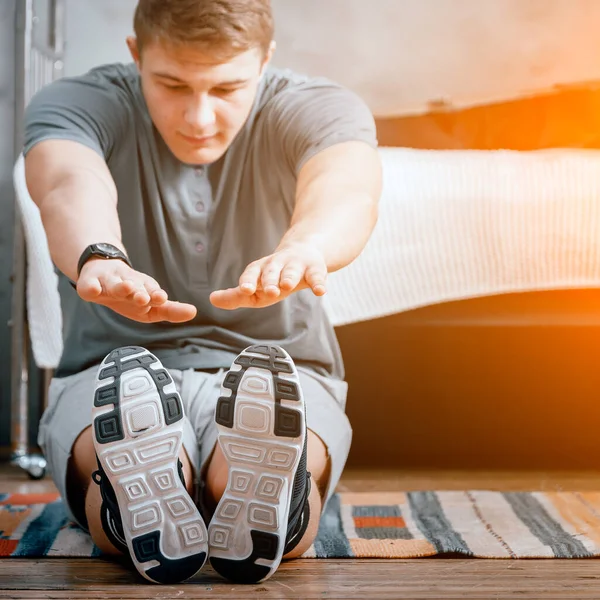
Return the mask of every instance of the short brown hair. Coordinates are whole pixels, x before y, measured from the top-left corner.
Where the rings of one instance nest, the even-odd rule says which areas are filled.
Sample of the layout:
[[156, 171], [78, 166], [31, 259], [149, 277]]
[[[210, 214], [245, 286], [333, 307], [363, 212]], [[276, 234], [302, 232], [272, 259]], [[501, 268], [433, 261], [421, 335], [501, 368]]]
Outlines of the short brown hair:
[[138, 42], [139, 51], [146, 44], [153, 41], [159, 41], [171, 44], [196, 44], [209, 48], [211, 53], [225, 58], [258, 47], [266, 55], [273, 37], [274, 27], [270, 0], [139, 0], [134, 16], [134, 29]]

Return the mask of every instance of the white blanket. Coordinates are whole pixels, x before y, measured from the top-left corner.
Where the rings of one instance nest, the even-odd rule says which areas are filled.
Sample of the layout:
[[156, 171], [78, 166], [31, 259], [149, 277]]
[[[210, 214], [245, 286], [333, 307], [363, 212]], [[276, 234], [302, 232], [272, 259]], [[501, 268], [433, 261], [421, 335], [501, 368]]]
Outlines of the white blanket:
[[[532, 152], [434, 151], [382, 148], [384, 183], [379, 222], [370, 241], [361, 256], [350, 266], [330, 276], [330, 292], [324, 297], [332, 322], [339, 325], [376, 318], [435, 303], [501, 293], [566, 288], [596, 287], [600, 285], [600, 152], [559, 150]], [[14, 170], [19, 209], [24, 217], [28, 259], [28, 316], [35, 360], [39, 366], [51, 368], [57, 364], [62, 349], [60, 308], [56, 282], [38, 209], [27, 194], [21, 159]]]
[[40, 368], [53, 368], [57, 366], [62, 350], [62, 314], [60, 308], [60, 299], [57, 287], [58, 281], [50, 255], [49, 249], [39, 210], [28, 193], [25, 176], [24, 159], [20, 156], [15, 166], [13, 176], [17, 208], [23, 225], [26, 249], [27, 263], [26, 291], [27, 317], [30, 337], [32, 342], [32, 351], [35, 362]]
[[333, 324], [340, 325], [371, 319], [441, 302], [512, 292], [600, 286], [600, 151], [551, 150], [525, 153], [510, 151], [425, 151], [382, 147], [384, 182], [379, 221], [371, 238], [361, 256], [347, 268], [330, 275], [328, 306]]

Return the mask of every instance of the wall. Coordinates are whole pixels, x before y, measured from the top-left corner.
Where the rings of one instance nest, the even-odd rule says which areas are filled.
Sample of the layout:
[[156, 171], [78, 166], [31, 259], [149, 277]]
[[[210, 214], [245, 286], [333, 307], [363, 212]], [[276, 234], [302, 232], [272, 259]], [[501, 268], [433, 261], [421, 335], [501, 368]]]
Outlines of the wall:
[[132, 33], [133, 13], [138, 0], [103, 0], [99, 2], [95, 0], [66, 0], [66, 36], [65, 75], [78, 75], [99, 64], [111, 62], [130, 62], [130, 57], [125, 42], [125, 38]]
[[[326, 75], [354, 89], [364, 97], [378, 116], [425, 112], [429, 104], [441, 101], [464, 106], [507, 99], [549, 89], [554, 85], [600, 79], [600, 3], [595, 0], [377, 0], [365, 10], [363, 0], [273, 0], [277, 28], [276, 37], [279, 45], [275, 63], [309, 73]], [[123, 38], [130, 33], [135, 0], [68, 0], [68, 22], [66, 71], [70, 74], [80, 73], [97, 63], [129, 59]]]
[[361, 93], [378, 116], [425, 111], [429, 103], [442, 100], [461, 106], [491, 102], [546, 89], [557, 83], [568, 83], [600, 78], [600, 39], [597, 32], [600, 21], [600, 3], [595, 0], [375, 0], [366, 11], [364, 0], [305, 0], [298, 2], [274, 0], [279, 23], [280, 61], [296, 68], [322, 73], [339, 80]]
[[1, 0], [0, 5], [0, 130], [2, 134], [0, 138], [0, 209], [2, 216], [0, 220], [0, 446], [8, 444], [10, 422], [10, 353], [11, 331], [9, 324], [11, 309], [11, 291], [10, 278], [12, 269], [13, 225], [13, 216], [12, 165], [14, 161], [14, 104], [15, 100], [14, 71], [15, 39], [14, 35], [16, 0]]

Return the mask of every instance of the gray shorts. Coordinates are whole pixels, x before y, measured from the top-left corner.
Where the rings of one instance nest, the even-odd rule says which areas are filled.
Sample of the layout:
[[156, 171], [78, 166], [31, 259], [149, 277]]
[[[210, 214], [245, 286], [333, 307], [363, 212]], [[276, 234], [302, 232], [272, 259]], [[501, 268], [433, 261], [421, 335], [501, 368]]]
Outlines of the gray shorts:
[[[68, 377], [52, 379], [49, 391], [48, 404], [40, 423], [38, 441], [48, 463], [49, 472], [69, 510], [69, 518], [76, 521], [68, 505], [67, 490], [67, 466], [76, 439], [92, 422], [91, 418], [96, 376], [98, 365]], [[350, 449], [352, 430], [345, 412], [347, 384], [342, 381], [325, 377], [305, 368], [297, 367], [306, 405], [307, 427], [320, 437], [326, 445], [330, 457], [331, 473], [326, 494], [326, 502], [334, 492], [344, 467]], [[184, 370], [168, 369], [181, 396], [186, 416], [184, 427], [183, 444], [197, 475], [202, 473], [206, 462], [210, 457], [217, 439], [217, 431], [214, 415], [222, 381], [227, 371], [222, 369], [215, 373], [207, 373], [190, 369]]]

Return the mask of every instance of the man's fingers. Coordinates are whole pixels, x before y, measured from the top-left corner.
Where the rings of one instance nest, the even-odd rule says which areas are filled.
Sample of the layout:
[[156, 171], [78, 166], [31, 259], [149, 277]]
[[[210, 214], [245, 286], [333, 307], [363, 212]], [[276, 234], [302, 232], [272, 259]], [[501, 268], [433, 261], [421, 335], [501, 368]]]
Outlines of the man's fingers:
[[239, 287], [222, 290], [218, 290], [210, 294], [210, 301], [215, 307], [226, 310], [234, 310], [240, 308], [261, 308], [276, 303], [278, 299], [268, 298], [259, 294], [254, 294], [250, 296]]
[[123, 280], [120, 276], [115, 275], [111, 275], [99, 278], [106, 296], [117, 299], [122, 300], [128, 297], [136, 289], [132, 282]]
[[145, 289], [146, 288], [142, 288], [135, 291], [131, 295], [131, 299], [137, 306], [144, 307], [150, 304], [151, 297]]
[[197, 312], [193, 305], [169, 301], [167, 292], [162, 289], [155, 279], [143, 273], [133, 270], [121, 263], [118, 269], [108, 261], [92, 261], [86, 267], [77, 283], [77, 291], [82, 299], [103, 305], [126, 317], [137, 321], [149, 323], [164, 321], [179, 323], [188, 321], [194, 318]]
[[305, 276], [305, 280], [312, 290], [315, 295], [320, 296], [324, 295], [326, 292], [326, 284], [327, 272], [325, 267], [318, 267], [314, 266], [307, 269]]
[[133, 302], [136, 306], [141, 307], [149, 305], [154, 306], [161, 306], [168, 300], [168, 296], [155, 280], [140, 273], [133, 272], [133, 278], [128, 278], [122, 279], [117, 276], [110, 276], [106, 278], [103, 286], [108, 296], [120, 300]]
[[[162, 299], [163, 296], [166, 302], [167, 294], [161, 288], [159, 284], [153, 278], [149, 277], [145, 277], [143, 281], [143, 286], [146, 291], [151, 299], [152, 300], [156, 294], [163, 293], [159, 295]], [[157, 294], [156, 299], [160, 298]]]
[[193, 305], [172, 301], [168, 301], [160, 306], [150, 308], [147, 314], [147, 322], [153, 322], [168, 321], [174, 323], [180, 323], [188, 321], [194, 318], [197, 313], [197, 309]]
[[249, 299], [247, 292], [242, 290], [240, 285], [239, 287], [216, 291], [210, 294], [210, 301], [215, 307], [226, 310], [234, 310], [248, 305]]
[[124, 279], [124, 280], [115, 284], [111, 290], [111, 296], [117, 299], [124, 301], [132, 302], [137, 306], [141, 307], [149, 305], [150, 300], [150, 296], [142, 283], [129, 279]]
[[259, 284], [259, 278], [262, 269], [260, 263], [255, 262], [248, 266], [240, 277], [239, 282], [239, 288], [245, 295], [251, 295], [255, 293]]
[[129, 295], [124, 297], [126, 299], [131, 299], [136, 305], [141, 307], [146, 305], [155, 306], [161, 306], [168, 300], [168, 296], [165, 291], [161, 289], [158, 283], [150, 277], [142, 276], [143, 277], [142, 281], [135, 281], [131, 279], [124, 280], [125, 282], [130, 283], [133, 288]]
[[144, 286], [150, 298], [149, 303], [153, 306], [160, 306], [166, 303], [168, 299], [168, 295], [160, 286], [157, 281], [150, 277], [147, 277], [144, 282]]
[[249, 296], [238, 287], [224, 290], [220, 290], [213, 292], [210, 296], [210, 301], [215, 307], [226, 310], [233, 310], [241, 308], [264, 308], [273, 305], [289, 294], [282, 294], [276, 297], [268, 296], [260, 291], [253, 295]]
[[95, 301], [103, 293], [103, 289], [99, 279], [94, 277], [90, 277], [77, 282], [77, 291], [79, 295], [83, 300], [90, 301]]
[[299, 261], [291, 261], [285, 265], [285, 266], [281, 273], [281, 276], [279, 284], [282, 291], [292, 291], [298, 286], [304, 277], [305, 269], [305, 265]]
[[270, 261], [263, 266], [260, 282], [263, 290], [266, 295], [271, 297], [275, 297], [279, 296], [280, 292], [279, 286], [283, 264], [276, 261]]
[[168, 296], [166, 292], [161, 289], [159, 289], [152, 292], [150, 296], [151, 297], [150, 304], [153, 306], [160, 306], [167, 302]]

